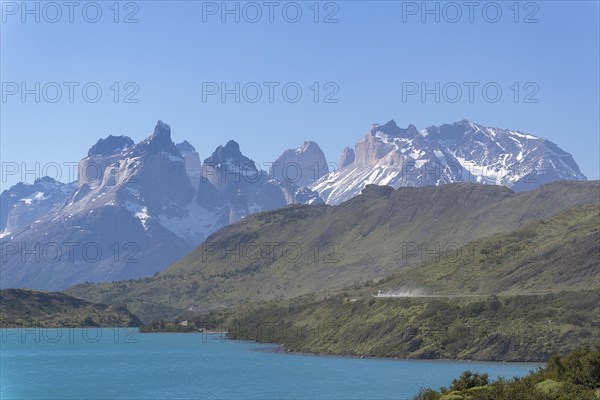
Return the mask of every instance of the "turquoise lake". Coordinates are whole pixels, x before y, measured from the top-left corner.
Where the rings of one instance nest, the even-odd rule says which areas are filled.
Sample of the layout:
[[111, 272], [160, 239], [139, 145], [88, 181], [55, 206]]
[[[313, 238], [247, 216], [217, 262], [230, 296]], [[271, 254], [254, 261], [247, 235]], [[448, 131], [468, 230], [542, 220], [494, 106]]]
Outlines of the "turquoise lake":
[[219, 335], [165, 333], [143, 334], [132, 328], [110, 329], [2, 329], [0, 371], [1, 399], [198, 399], [410, 399], [420, 388], [446, 386], [464, 370], [487, 372], [492, 378], [524, 375], [541, 364], [391, 360], [288, 354], [274, 352], [272, 345], [225, 340]]

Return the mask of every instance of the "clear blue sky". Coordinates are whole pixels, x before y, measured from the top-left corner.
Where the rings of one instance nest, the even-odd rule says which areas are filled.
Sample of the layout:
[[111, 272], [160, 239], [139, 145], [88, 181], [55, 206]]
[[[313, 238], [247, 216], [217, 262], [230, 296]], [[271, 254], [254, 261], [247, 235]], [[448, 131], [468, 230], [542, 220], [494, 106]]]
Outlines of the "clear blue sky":
[[[468, 8], [462, 8], [459, 22], [451, 23], [457, 11], [441, 3], [439, 17], [411, 13], [421, 2], [378, 2], [344, 1], [333, 4], [320, 3], [319, 23], [315, 23], [313, 2], [299, 2], [303, 14], [298, 23], [287, 22], [281, 9], [287, 5], [286, 19], [294, 19], [294, 7], [281, 1], [269, 23], [269, 11], [260, 0], [262, 18], [252, 24], [256, 9], [241, 7], [239, 24], [233, 15], [207, 14], [216, 3], [193, 1], [145, 1], [120, 4], [119, 23], [114, 23], [113, 1], [101, 2], [102, 16], [97, 23], [86, 22], [82, 14], [83, 1], [74, 11], [72, 24], [66, 7], [57, 23], [47, 22], [56, 17], [56, 9], [40, 9], [40, 22], [13, 6], [22, 2], [2, 2], [1, 53], [2, 108], [1, 113], [1, 161], [27, 164], [77, 162], [98, 139], [111, 134], [131, 136], [136, 142], [150, 134], [158, 118], [170, 124], [174, 141], [190, 140], [203, 158], [231, 138], [239, 142], [244, 153], [259, 163], [272, 161], [285, 149], [297, 146], [307, 139], [317, 141], [330, 161], [336, 162], [343, 147], [352, 146], [374, 123], [395, 119], [401, 127], [411, 123], [420, 128], [465, 118], [489, 126], [516, 129], [550, 139], [572, 154], [584, 173], [591, 179], [599, 178], [599, 6], [597, 1], [548, 1], [520, 4], [518, 17], [511, 2], [499, 2], [503, 16], [494, 24], [495, 8], [482, 9], [488, 2], [477, 3], [471, 24]], [[210, 96], [203, 102], [203, 82], [226, 82], [230, 88], [237, 82], [280, 82], [271, 104], [266, 86], [258, 103], [235, 102], [232, 94], [222, 103], [219, 96]], [[424, 82], [433, 89], [435, 82], [478, 82], [473, 102], [469, 102], [467, 88], [455, 104], [428, 94], [424, 103], [417, 94], [403, 101], [403, 82]], [[28, 94], [23, 103], [19, 93], [10, 96], [11, 82], [44, 85], [52, 81], [62, 85], [62, 96], [55, 104]], [[296, 104], [283, 99], [280, 88], [287, 82], [298, 82], [304, 94]], [[96, 104], [85, 101], [80, 89], [88, 82], [97, 82], [104, 93]], [[504, 92], [496, 104], [484, 99], [480, 87], [495, 81]], [[134, 86], [124, 88], [125, 82], [134, 82], [140, 90], [134, 97], [139, 103], [123, 103], [124, 97]], [[323, 87], [329, 81], [338, 86], [337, 103], [324, 103], [322, 98], [336, 86]], [[315, 104], [310, 86], [316, 81], [321, 85], [320, 101]], [[71, 104], [65, 82], [78, 82]], [[118, 104], [113, 99], [115, 81], [121, 85]], [[3, 189], [19, 180], [17, 175], [0, 184]], [[535, 91], [536, 103], [525, 103], [526, 96]], [[131, 12], [138, 23], [122, 23]], [[520, 85], [519, 97], [515, 103], [514, 81]], [[88, 6], [86, 17], [92, 21], [95, 9]], [[338, 23], [322, 23], [331, 13]], [[56, 97], [51, 84], [45, 97]], [[538, 19], [537, 23], [524, 23], [524, 19]], [[451, 86], [446, 97], [456, 96]], [[255, 96], [250, 86], [248, 96]]]

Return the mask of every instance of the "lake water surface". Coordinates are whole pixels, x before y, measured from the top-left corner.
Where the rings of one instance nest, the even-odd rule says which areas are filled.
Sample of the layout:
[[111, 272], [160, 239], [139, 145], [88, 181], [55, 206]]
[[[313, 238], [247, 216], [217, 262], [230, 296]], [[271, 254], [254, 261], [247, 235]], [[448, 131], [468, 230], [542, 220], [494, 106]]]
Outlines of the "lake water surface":
[[285, 354], [273, 352], [273, 346], [253, 343], [224, 340], [218, 335], [163, 333], [143, 334], [132, 328], [110, 329], [1, 329], [0, 398], [37, 399], [307, 399], [410, 399], [420, 388], [446, 386], [464, 370], [487, 372], [492, 378], [524, 375], [539, 364], [391, 360]]

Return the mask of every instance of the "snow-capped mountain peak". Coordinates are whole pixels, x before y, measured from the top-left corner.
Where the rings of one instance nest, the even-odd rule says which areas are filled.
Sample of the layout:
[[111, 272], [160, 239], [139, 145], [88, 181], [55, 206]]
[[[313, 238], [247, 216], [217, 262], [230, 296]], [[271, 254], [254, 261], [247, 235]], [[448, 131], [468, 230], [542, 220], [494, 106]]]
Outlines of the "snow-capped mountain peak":
[[585, 180], [572, 156], [550, 141], [520, 131], [486, 127], [468, 120], [431, 127], [418, 131], [413, 124], [403, 130], [392, 120], [383, 125], [373, 124], [367, 135], [356, 144], [353, 151], [345, 149], [341, 157], [338, 170], [326, 175], [310, 186], [329, 204], [338, 204], [358, 194], [367, 184], [390, 185], [394, 187], [436, 185], [455, 182], [474, 182], [503, 185], [519, 190], [530, 190], [542, 184], [555, 180]]

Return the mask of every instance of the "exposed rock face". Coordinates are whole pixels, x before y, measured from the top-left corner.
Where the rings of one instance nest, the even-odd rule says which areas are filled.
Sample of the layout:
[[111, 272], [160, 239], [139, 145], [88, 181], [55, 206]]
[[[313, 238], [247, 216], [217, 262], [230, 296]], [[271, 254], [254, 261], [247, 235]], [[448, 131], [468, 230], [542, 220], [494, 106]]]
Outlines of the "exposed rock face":
[[38, 220], [57, 207], [63, 204], [68, 197], [72, 194], [76, 187], [75, 183], [67, 184], [61, 183], [49, 177], [44, 177], [35, 180], [34, 184], [19, 183], [7, 190], [3, 191], [0, 195], [0, 237], [18, 233], [22, 229], [28, 226]]
[[215, 188], [215, 192], [217, 197], [213, 199], [214, 204], [219, 204], [223, 198], [229, 199], [240, 190], [247, 190], [249, 185], [258, 185], [264, 183], [267, 179], [252, 160], [242, 154], [237, 142], [231, 140], [224, 146], [220, 146], [214, 151], [212, 155], [204, 160], [201, 172], [201, 188], [208, 184]]
[[197, 189], [200, 181], [201, 165], [200, 157], [198, 153], [192, 145], [189, 142], [185, 141], [176, 145], [177, 149], [184, 158], [186, 172], [191, 183], [194, 188]]
[[132, 139], [126, 136], [116, 136], [110, 135], [105, 139], [99, 139], [97, 143], [93, 146], [92, 146], [88, 152], [88, 156], [98, 155], [103, 156], [118, 153], [128, 148], [132, 147], [134, 143]]
[[124, 205], [143, 203], [152, 213], [161, 213], [166, 206], [173, 202], [182, 205], [188, 204], [195, 193], [187, 178], [183, 158], [176, 148], [170, 138], [170, 126], [159, 120], [152, 135], [132, 148], [116, 153], [89, 156], [81, 161], [79, 167], [80, 174], [79, 179], [80, 188], [77, 192], [78, 196], [82, 190], [88, 193], [85, 197], [79, 196], [79, 204], [95, 203], [99, 197], [113, 197]]
[[564, 151], [551, 141], [518, 131], [496, 128], [488, 128], [466, 120], [455, 123], [429, 127], [420, 133], [429, 140], [444, 143], [447, 149], [454, 154], [464, 168], [470, 170], [477, 182], [506, 185], [518, 191], [525, 190], [530, 190], [542, 184], [559, 180], [586, 180], [585, 176], [581, 173], [571, 154]]
[[[4, 234], [3, 249], [8, 251], [6, 261], [2, 266], [2, 287], [30, 287], [44, 289], [62, 289], [78, 282], [116, 280], [147, 276], [161, 270], [182, 256], [207, 235], [185, 235], [169, 226], [170, 218], [188, 216], [186, 207], [192, 202], [194, 191], [186, 175], [183, 158], [170, 139], [170, 127], [159, 121], [151, 137], [132, 147], [128, 139], [111, 137], [101, 141], [93, 147], [79, 165], [80, 176], [77, 185], [72, 185], [59, 205], [16, 233]], [[63, 185], [46, 181], [45, 186], [58, 186]], [[31, 249], [35, 251], [24, 257], [20, 257]]]
[[262, 210], [269, 210], [282, 207], [291, 204], [307, 204], [311, 205], [316, 204], [323, 204], [324, 202], [317, 193], [305, 186], [299, 188], [295, 185], [286, 181], [274, 180], [275, 179], [267, 181], [262, 187], [260, 194], [261, 204], [264, 204]]
[[355, 155], [354, 150], [348, 147], [345, 147], [341, 154], [339, 159], [337, 168], [340, 170], [344, 168], [349, 165], [353, 164], [355, 160]]
[[307, 187], [303, 187], [296, 190], [294, 194], [294, 203], [301, 204], [315, 205], [324, 204], [323, 200], [318, 194], [318, 193], [312, 190]]
[[183, 141], [183, 142], [176, 144], [176, 147], [179, 152], [183, 155], [185, 153], [189, 153], [196, 152], [196, 149], [186, 140]]
[[269, 210], [278, 208], [294, 203], [294, 194], [297, 189], [294, 185], [276, 180], [269, 180], [262, 185], [257, 195], [263, 210]]
[[253, 210], [261, 210], [257, 197], [261, 187], [268, 179], [264, 171], [260, 171], [252, 160], [242, 154], [237, 142], [231, 140], [224, 146], [219, 146], [210, 157], [206, 158], [202, 166], [198, 194], [198, 204], [209, 209], [214, 209], [222, 207], [229, 207], [227, 223], [235, 222]]
[[446, 184], [455, 182], [470, 181], [469, 172], [460, 167], [460, 164], [449, 151], [439, 144], [435, 143], [427, 143], [426, 139], [420, 135], [416, 128], [412, 125], [405, 129], [399, 128], [393, 120], [384, 125], [375, 124], [366, 136], [355, 145], [354, 156], [354, 161], [340, 169], [325, 176], [315, 183], [309, 186], [313, 190], [328, 204], [338, 204], [359, 194], [365, 186], [370, 184], [381, 185], [389, 185], [396, 188], [403, 186], [422, 186]]
[[530, 190], [544, 183], [557, 180], [585, 180], [573, 158], [550, 141], [516, 131], [485, 127], [465, 120], [419, 131], [412, 124], [402, 130], [393, 120], [383, 125], [374, 124], [368, 134], [356, 144], [353, 154], [347, 148], [341, 155], [339, 169], [325, 176], [310, 186], [329, 204], [338, 204], [355, 196], [368, 184], [389, 185], [393, 187], [438, 185], [456, 182], [475, 182], [504, 185], [517, 190]]
[[[161, 213], [170, 214], [171, 208], [188, 204], [194, 196], [194, 191], [188, 179], [183, 158], [171, 140], [170, 126], [159, 121], [155, 129], [154, 134], [134, 147], [131, 153], [132, 158], [126, 157], [126, 162], [118, 167], [122, 168], [126, 165], [128, 160], [139, 160], [136, 167], [126, 166], [130, 169], [136, 169], [135, 182], [129, 181], [126, 188], [121, 188], [119, 193], [123, 199], [128, 198], [133, 202], [141, 198], [150, 212], [157, 215]], [[120, 171], [119, 175], [127, 175], [126, 171]]]
[[[198, 152], [186, 141], [176, 146], [171, 139], [171, 127], [159, 120], [151, 135], [136, 145], [126, 136], [110, 136], [97, 142], [80, 162], [78, 181], [67, 185], [48, 178], [39, 179], [33, 184], [18, 184], [1, 194], [1, 234], [3, 255], [1, 287], [26, 287], [49, 290], [59, 290], [80, 282], [121, 280], [148, 276], [162, 270], [201, 243], [211, 234], [226, 225], [239, 220], [255, 212], [277, 208], [299, 201], [312, 204], [322, 201], [316, 193], [290, 183], [269, 179], [267, 173], [258, 169], [255, 163], [243, 154], [235, 140], [219, 146], [200, 168]], [[310, 144], [308, 154], [314, 150]]]
[[[200, 206], [219, 213], [219, 222], [223, 225], [235, 222], [244, 217], [258, 211], [264, 211], [282, 207], [288, 204], [297, 203], [314, 204], [322, 201], [316, 193], [308, 189], [301, 191], [296, 183], [282, 179], [270, 179], [266, 172], [259, 169], [254, 161], [242, 154], [238, 144], [232, 140], [224, 146], [219, 146], [210, 157], [205, 159], [202, 167], [197, 200]], [[316, 144], [306, 143], [300, 149], [299, 153], [294, 159], [301, 162], [295, 165], [307, 165], [315, 153], [322, 153]]]
[[355, 145], [355, 159], [354, 164], [357, 166], [382, 164], [385, 165], [393, 164], [393, 155], [400, 153], [398, 146], [395, 139], [400, 139], [402, 142], [412, 140], [419, 134], [415, 126], [409, 125], [407, 129], [399, 128], [394, 121], [392, 120], [383, 125], [374, 124], [372, 128], [364, 138]]
[[270, 169], [270, 178], [291, 183], [298, 187], [306, 186], [316, 181], [329, 172], [329, 168], [324, 155], [317, 143], [310, 141], [295, 149], [288, 149], [273, 163]]

